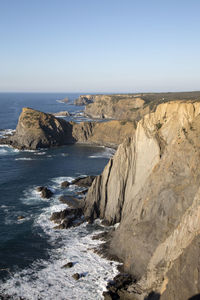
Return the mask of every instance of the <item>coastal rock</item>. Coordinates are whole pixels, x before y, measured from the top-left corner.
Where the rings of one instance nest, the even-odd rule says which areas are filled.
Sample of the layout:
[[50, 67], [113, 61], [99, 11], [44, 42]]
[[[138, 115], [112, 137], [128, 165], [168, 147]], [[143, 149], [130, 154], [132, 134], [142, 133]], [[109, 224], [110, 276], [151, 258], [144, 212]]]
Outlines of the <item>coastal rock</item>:
[[41, 197], [44, 198], [48, 199], [52, 197], [53, 193], [52, 191], [45, 187], [44, 187], [41, 192]]
[[[135, 120], [138, 115], [141, 108], [143, 108], [145, 101], [142, 99], [140, 94], [138, 95], [131, 94], [129, 95], [117, 94], [115, 95], [94, 95], [93, 98], [93, 102], [89, 104], [86, 105], [85, 110], [85, 114], [91, 117], [96, 118], [104, 118], [109, 119], [109, 118], [125, 120], [130, 119]], [[149, 112], [149, 108], [147, 107], [146, 106], [143, 113], [140, 117], [145, 114]]]
[[38, 186], [36, 190], [39, 192], [41, 192], [41, 197], [44, 198], [48, 199], [52, 197], [53, 193], [53, 192], [46, 187], [40, 186], [39, 188]]
[[136, 126], [135, 122], [123, 120], [123, 121], [112, 120], [107, 122], [83, 122], [79, 124], [73, 124], [73, 130], [72, 134], [76, 141], [80, 143], [87, 143], [92, 144], [101, 145], [113, 148], [117, 148], [119, 144], [123, 142], [126, 137], [130, 137], [134, 135]]
[[74, 262], [68, 262], [68, 263], [62, 266], [62, 268], [72, 268], [74, 264], [72, 263]]
[[70, 184], [70, 182], [66, 181], [65, 181], [61, 183], [61, 188], [65, 188], [69, 186]]
[[59, 199], [59, 201], [66, 204], [70, 207], [73, 208], [83, 208], [84, 202], [83, 204], [83, 200], [75, 198], [75, 197], [68, 195], [62, 195]]
[[21, 149], [33, 149], [44, 148], [61, 145], [72, 143], [74, 142], [74, 138], [72, 136], [72, 126], [69, 122], [63, 121], [65, 120], [55, 118], [53, 115], [44, 113], [30, 108], [23, 108], [22, 112], [19, 119], [15, 134], [6, 140], [11, 146]]
[[0, 144], [7, 144], [19, 149], [30, 149], [34, 150], [40, 148], [46, 148], [75, 143], [85, 143], [106, 146], [116, 148], [123, 141], [125, 137], [134, 135], [135, 129], [135, 123], [126, 121], [113, 121], [101, 123], [91, 122], [81, 122], [83, 123], [68, 122], [60, 118], [57, 118], [52, 115], [37, 111], [30, 108], [23, 108], [21, 115], [20, 115], [16, 131], [13, 135], [0, 139]]
[[59, 116], [57, 117], [65, 117], [70, 116], [70, 113], [67, 111], [61, 111], [59, 112], [51, 114], [54, 115], [55, 117]]
[[83, 221], [83, 219], [80, 219], [83, 213], [83, 212], [82, 208], [78, 207], [79, 208], [70, 208], [72, 209], [67, 208], [61, 211], [57, 212], [53, 212], [50, 218], [50, 220], [59, 225], [53, 228], [57, 229], [66, 229], [71, 227], [80, 225]]
[[88, 176], [84, 177], [80, 177], [75, 179], [70, 183], [76, 185], [80, 187], [90, 187], [92, 183], [95, 178], [95, 176]]
[[79, 273], [76, 273], [71, 276], [76, 280], [79, 280], [81, 276]]
[[93, 101], [93, 95], [80, 95], [82, 96], [78, 96], [80, 97], [74, 101], [74, 104], [78, 106], [86, 105], [92, 103]]
[[22, 220], [26, 218], [25, 217], [21, 215], [17, 217], [18, 220]]
[[124, 262], [124, 270], [132, 275], [135, 281], [127, 287], [127, 291], [135, 299], [149, 299], [150, 295], [159, 295], [161, 300], [177, 300], [188, 299], [194, 295], [200, 293], [200, 258], [199, 254], [200, 228], [200, 191], [199, 187], [200, 171], [200, 139], [199, 135], [200, 127], [200, 103], [196, 102], [192, 103], [181, 101], [168, 102], [158, 106], [155, 112], [147, 115], [139, 122], [134, 136], [128, 139], [120, 145], [116, 153], [105, 168], [101, 175], [96, 177], [86, 196], [85, 213], [86, 218], [92, 220], [99, 217], [113, 224], [120, 222], [118, 228], [114, 231], [107, 250], [110, 254], [115, 255]]
[[200, 97], [200, 92], [178, 92], [174, 93], [152, 93], [130, 94], [118, 94], [108, 95], [104, 94], [100, 95], [88, 95], [83, 97], [90, 99], [92, 96], [93, 102], [88, 105], [86, 100], [85, 114], [93, 118], [111, 119], [126, 120], [131, 120], [138, 121], [146, 115], [147, 113], [154, 112], [159, 104], [171, 101], [178, 100], [180, 101], [185, 100], [194, 102], [199, 101]]

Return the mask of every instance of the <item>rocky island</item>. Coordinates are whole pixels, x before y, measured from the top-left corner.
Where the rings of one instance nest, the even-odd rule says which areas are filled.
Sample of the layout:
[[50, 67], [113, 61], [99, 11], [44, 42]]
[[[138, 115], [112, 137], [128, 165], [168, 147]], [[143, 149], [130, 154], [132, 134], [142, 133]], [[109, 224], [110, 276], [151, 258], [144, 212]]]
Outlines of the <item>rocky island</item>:
[[[104, 293], [105, 299], [141, 300], [145, 299], [178, 300], [187, 300], [200, 293], [200, 192], [199, 188], [200, 172], [200, 104], [199, 99], [200, 93], [167, 94], [148, 94], [151, 100], [147, 101], [147, 95], [128, 95], [126, 100], [120, 95], [117, 104], [118, 108], [105, 111], [106, 104], [102, 101], [111, 99], [111, 95], [97, 96], [94, 101], [86, 106], [86, 111], [91, 111], [93, 105], [100, 109], [96, 115], [103, 117], [117, 119], [105, 122], [83, 122], [79, 124], [74, 122], [67, 122], [50, 114], [43, 113], [29, 108], [24, 108], [21, 115], [14, 135], [1, 140], [1, 143], [8, 144], [21, 149], [36, 149], [42, 147], [50, 147], [74, 143], [86, 143], [108, 145], [118, 148], [114, 156], [109, 161], [103, 172], [94, 178], [82, 203], [81, 213], [78, 209], [78, 217], [83, 211], [85, 220], [92, 222], [97, 218], [102, 219], [106, 225], [115, 225], [102, 247], [104, 255], [117, 258], [123, 263], [123, 272], [127, 274], [122, 284], [116, 279], [117, 284], [108, 284], [108, 291]], [[170, 97], [177, 98], [172, 101]]]

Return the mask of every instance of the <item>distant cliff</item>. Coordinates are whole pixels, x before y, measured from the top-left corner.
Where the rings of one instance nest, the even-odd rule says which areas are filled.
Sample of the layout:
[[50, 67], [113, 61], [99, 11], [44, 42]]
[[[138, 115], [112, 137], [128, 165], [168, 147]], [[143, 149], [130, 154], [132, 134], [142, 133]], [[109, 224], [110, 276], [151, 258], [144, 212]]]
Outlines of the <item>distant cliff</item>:
[[176, 100], [180, 101], [184, 100], [195, 101], [200, 101], [200, 92], [178, 92], [174, 93], [151, 93], [129, 94], [113, 94], [91, 95], [85, 95], [81, 96], [77, 99], [75, 103], [81, 105], [86, 105], [85, 110], [85, 114], [91, 117], [96, 118], [116, 119], [123, 120], [125, 119], [138, 121], [145, 115], [150, 112], [154, 112], [159, 104], [167, 102]]
[[57, 118], [51, 114], [44, 113], [30, 108], [23, 108], [22, 112], [19, 118], [17, 127], [14, 135], [1, 140], [0, 143], [7, 144], [20, 149], [32, 149], [45, 148], [69, 144], [76, 143], [86, 143], [109, 146], [116, 148], [123, 141], [126, 136], [132, 136], [135, 131], [135, 123], [126, 121], [112, 121], [100, 123], [94, 122], [83, 122], [79, 124], [74, 122], [68, 122], [60, 118]]
[[106, 166], [102, 174], [96, 177], [86, 197], [85, 217], [92, 219], [99, 217], [106, 220], [111, 224], [120, 223], [109, 244], [108, 252], [113, 255], [117, 255], [124, 263], [125, 270], [131, 273], [136, 281], [129, 286], [127, 292], [134, 299], [143, 299], [153, 291], [160, 295], [160, 300], [181, 300], [186, 299], [200, 292], [200, 191], [199, 187], [200, 177], [200, 103], [196, 102], [192, 103], [177, 101], [159, 105], [154, 113], [148, 114], [139, 122], [134, 136], [125, 140], [119, 147], [116, 153]]

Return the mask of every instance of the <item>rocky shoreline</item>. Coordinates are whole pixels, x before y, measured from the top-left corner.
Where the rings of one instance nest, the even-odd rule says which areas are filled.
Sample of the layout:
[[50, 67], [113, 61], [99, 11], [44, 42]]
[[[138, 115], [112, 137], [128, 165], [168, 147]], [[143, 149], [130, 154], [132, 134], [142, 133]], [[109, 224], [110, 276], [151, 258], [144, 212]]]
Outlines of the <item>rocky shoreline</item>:
[[[200, 126], [200, 102], [179, 100], [158, 104], [154, 112], [146, 114], [135, 126], [135, 122], [123, 121], [114, 121], [102, 123], [94, 123], [90, 122], [78, 124], [60, 121], [51, 115], [28, 109], [24, 109], [20, 117], [16, 132], [13, 136], [4, 140], [12, 145], [30, 148], [58, 146], [64, 143], [79, 142], [107, 143], [109, 139], [117, 141], [118, 149], [101, 174], [95, 177], [79, 178], [72, 182], [62, 182], [62, 188], [66, 189], [72, 184], [77, 184], [83, 188], [83, 194], [76, 197], [65, 195], [60, 198], [60, 202], [68, 204], [69, 208], [52, 214], [51, 218], [56, 224], [56, 229], [65, 229], [79, 225], [85, 221], [92, 222], [99, 217], [106, 226], [112, 225], [113, 230], [98, 237], [106, 241], [95, 252], [112, 260], [116, 259], [124, 263], [120, 274], [115, 277], [114, 281], [108, 284], [107, 290], [104, 294], [104, 299], [127, 299], [142, 300], [146, 299], [175, 300], [191, 299], [200, 295], [200, 261], [199, 257], [200, 233], [200, 190], [199, 186], [200, 172], [200, 140], [199, 136]], [[50, 192], [43, 187], [39, 188], [46, 198], [51, 197]], [[74, 279], [77, 280], [83, 275], [74, 273]], [[120, 138], [119, 133], [123, 133]]]

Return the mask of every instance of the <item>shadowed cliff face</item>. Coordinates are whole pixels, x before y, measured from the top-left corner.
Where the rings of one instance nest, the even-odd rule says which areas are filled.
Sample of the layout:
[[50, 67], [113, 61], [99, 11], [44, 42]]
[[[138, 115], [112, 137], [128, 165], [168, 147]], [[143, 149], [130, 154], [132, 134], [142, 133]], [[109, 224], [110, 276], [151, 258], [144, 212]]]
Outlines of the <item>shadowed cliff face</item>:
[[125, 270], [132, 273], [138, 282], [129, 287], [129, 292], [133, 294], [136, 299], [144, 299], [152, 290], [160, 295], [160, 299], [173, 299], [179, 300], [186, 299], [200, 292], [200, 273], [199, 244], [200, 222], [200, 192], [199, 188], [200, 176], [200, 103], [171, 102], [159, 105], [155, 113], [147, 115], [139, 122], [134, 136], [126, 140], [118, 149], [115, 155], [109, 162], [102, 174], [96, 178], [87, 195], [85, 209], [86, 218], [100, 217], [105, 219], [112, 224], [120, 222], [118, 229], [114, 233], [110, 245], [110, 253], [116, 255], [123, 260]]

